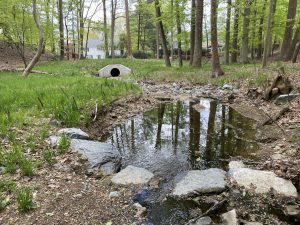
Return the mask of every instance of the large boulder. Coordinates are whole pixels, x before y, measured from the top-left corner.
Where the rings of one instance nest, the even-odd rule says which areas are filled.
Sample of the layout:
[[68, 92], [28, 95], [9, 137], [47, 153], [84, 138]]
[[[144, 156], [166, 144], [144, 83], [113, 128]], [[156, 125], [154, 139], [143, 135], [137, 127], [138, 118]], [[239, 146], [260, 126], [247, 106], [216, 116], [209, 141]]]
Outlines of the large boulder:
[[172, 194], [175, 196], [180, 197], [191, 195], [198, 193], [205, 193], [220, 192], [224, 190], [226, 186], [225, 178], [226, 172], [220, 169], [214, 168], [204, 170], [195, 170], [179, 173], [175, 178], [175, 187]]
[[121, 164], [121, 156], [119, 152], [111, 145], [107, 143], [92, 141], [76, 139], [72, 139], [71, 142], [71, 146], [72, 150], [77, 152], [81, 154], [85, 157], [86, 157], [89, 163], [89, 170], [94, 171], [99, 171], [104, 175], [109, 175], [116, 172], [120, 170]]
[[70, 138], [71, 139], [81, 139], [85, 140], [89, 139], [89, 135], [80, 129], [78, 128], [66, 128], [59, 130], [58, 133], [60, 136], [63, 135], [64, 135]]
[[276, 174], [270, 171], [263, 171], [246, 168], [234, 167], [229, 169], [229, 177], [234, 181], [240, 186], [244, 186], [245, 188], [250, 189], [254, 187], [256, 193], [265, 193], [269, 192], [272, 187], [277, 193], [287, 196], [292, 196], [297, 197], [297, 191], [295, 187], [292, 182], [276, 176]]
[[128, 185], [133, 184], [137, 185], [142, 184], [147, 184], [154, 176], [154, 174], [147, 170], [143, 168], [141, 168], [129, 165], [118, 173], [113, 176], [112, 179], [111, 179], [114, 184], [123, 185]]
[[109, 65], [108, 65], [98, 71], [98, 76], [101, 77], [117, 77], [131, 74], [131, 69], [121, 64], [111, 64]]

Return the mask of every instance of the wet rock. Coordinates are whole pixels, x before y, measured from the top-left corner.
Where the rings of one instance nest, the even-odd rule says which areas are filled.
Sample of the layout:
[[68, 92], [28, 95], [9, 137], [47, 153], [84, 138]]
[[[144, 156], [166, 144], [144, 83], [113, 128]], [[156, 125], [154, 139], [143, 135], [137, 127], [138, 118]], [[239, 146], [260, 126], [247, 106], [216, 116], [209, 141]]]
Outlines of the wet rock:
[[121, 196], [121, 193], [117, 191], [114, 191], [109, 193], [109, 197], [110, 199], [113, 198], [117, 198]]
[[298, 205], [288, 205], [284, 207], [284, 213], [287, 215], [297, 219], [300, 220], [300, 206]]
[[144, 217], [145, 217], [147, 213], [147, 209], [148, 208], [144, 207], [138, 203], [134, 203], [133, 206], [137, 211], [135, 217], [139, 218]]
[[173, 191], [173, 195], [180, 197], [190, 195], [197, 193], [205, 193], [220, 192], [224, 190], [226, 186], [225, 178], [226, 172], [220, 169], [214, 168], [204, 170], [194, 170], [181, 173], [175, 177], [175, 187]]
[[80, 139], [85, 140], [89, 139], [89, 135], [80, 129], [76, 128], [65, 128], [58, 131], [59, 136], [60, 135], [65, 135], [70, 138], [73, 139]]
[[299, 94], [284, 94], [286, 95], [281, 95], [276, 98], [275, 100], [275, 104], [277, 104], [278, 105], [287, 103], [293, 100], [298, 97], [299, 97]]
[[109, 175], [116, 172], [120, 169], [121, 165], [121, 157], [119, 153], [112, 145], [105, 143], [83, 140], [76, 139], [72, 139], [71, 142], [71, 148], [75, 151], [81, 154], [85, 157], [87, 158], [89, 166], [89, 170], [96, 172], [97, 171], [101, 172], [104, 175]]
[[221, 215], [221, 218], [224, 225], [237, 225], [238, 223], [237, 219], [236, 210], [234, 209], [230, 211]]
[[154, 174], [147, 170], [143, 168], [141, 168], [129, 165], [118, 173], [113, 176], [112, 179], [111, 179], [114, 184], [126, 185], [135, 184], [147, 184], [154, 176]]
[[212, 221], [210, 217], [204, 217], [200, 218], [195, 221], [189, 224], [194, 225], [211, 225], [212, 223]]
[[235, 168], [229, 170], [229, 176], [235, 181], [236, 181], [239, 186], [243, 186], [248, 189], [251, 189], [254, 185], [255, 189], [255, 193], [265, 193], [269, 192], [272, 187], [277, 193], [288, 196], [292, 196], [296, 197], [297, 195], [297, 191], [295, 187], [292, 183], [291, 181], [281, 178], [277, 177], [275, 173], [268, 171], [264, 171], [256, 170], [245, 168]]

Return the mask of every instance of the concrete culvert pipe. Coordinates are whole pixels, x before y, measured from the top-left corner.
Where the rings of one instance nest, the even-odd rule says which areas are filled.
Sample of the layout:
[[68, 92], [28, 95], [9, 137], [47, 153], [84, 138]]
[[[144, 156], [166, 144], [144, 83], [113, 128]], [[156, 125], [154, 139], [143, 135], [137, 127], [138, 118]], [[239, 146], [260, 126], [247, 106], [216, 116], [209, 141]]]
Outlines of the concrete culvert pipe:
[[118, 77], [120, 74], [120, 70], [117, 68], [113, 68], [110, 73], [112, 77]]
[[108, 77], [114, 78], [119, 77], [117, 78], [127, 75], [131, 74], [131, 69], [121, 64], [111, 64], [104, 67], [98, 71], [98, 76], [101, 77], [105, 77], [110, 78]]

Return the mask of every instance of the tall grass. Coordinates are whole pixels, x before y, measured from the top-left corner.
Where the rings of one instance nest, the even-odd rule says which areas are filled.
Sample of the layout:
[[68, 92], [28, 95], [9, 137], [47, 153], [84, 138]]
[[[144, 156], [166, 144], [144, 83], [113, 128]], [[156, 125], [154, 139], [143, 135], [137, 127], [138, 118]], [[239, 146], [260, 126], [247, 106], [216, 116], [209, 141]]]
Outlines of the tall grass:
[[[45, 117], [51, 117], [59, 120], [69, 126], [74, 126], [79, 124], [82, 119], [89, 119], [90, 111], [96, 104], [101, 105], [108, 104], [113, 100], [123, 95], [139, 92], [139, 88], [135, 85], [121, 81], [92, 77], [77, 76], [47, 75], [31, 75], [25, 80], [16, 73], [0, 73], [0, 135], [7, 132], [7, 129], [11, 126], [21, 126], [27, 121], [25, 120], [36, 116]], [[61, 73], [64, 74], [63, 67]], [[72, 69], [76, 72], [76, 67]]]

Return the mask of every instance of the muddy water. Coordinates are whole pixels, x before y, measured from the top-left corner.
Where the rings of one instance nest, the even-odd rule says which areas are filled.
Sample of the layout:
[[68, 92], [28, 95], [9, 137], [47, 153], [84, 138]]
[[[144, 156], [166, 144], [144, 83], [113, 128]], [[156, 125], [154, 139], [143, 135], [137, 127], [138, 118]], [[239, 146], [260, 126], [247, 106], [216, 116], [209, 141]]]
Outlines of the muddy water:
[[194, 169], [204, 169], [214, 167], [225, 169], [228, 164], [228, 159], [232, 157], [239, 156], [246, 158], [255, 158], [255, 154], [258, 150], [258, 145], [254, 142], [256, 132], [253, 121], [244, 117], [231, 108], [209, 99], [204, 99], [194, 102], [184, 102], [180, 101], [173, 103], [162, 103], [152, 110], [145, 113], [130, 120], [125, 123], [114, 128], [111, 134], [107, 137], [106, 142], [113, 144], [121, 152], [123, 159], [123, 166], [132, 165], [148, 169], [163, 180], [160, 190], [156, 194], [145, 189], [135, 199], [150, 208], [149, 222], [155, 224], [179, 224], [186, 220], [190, 217], [189, 210], [199, 206], [192, 201], [180, 202], [170, 199], [161, 204], [160, 202], [170, 190], [170, 182], [176, 174], [182, 171]]

